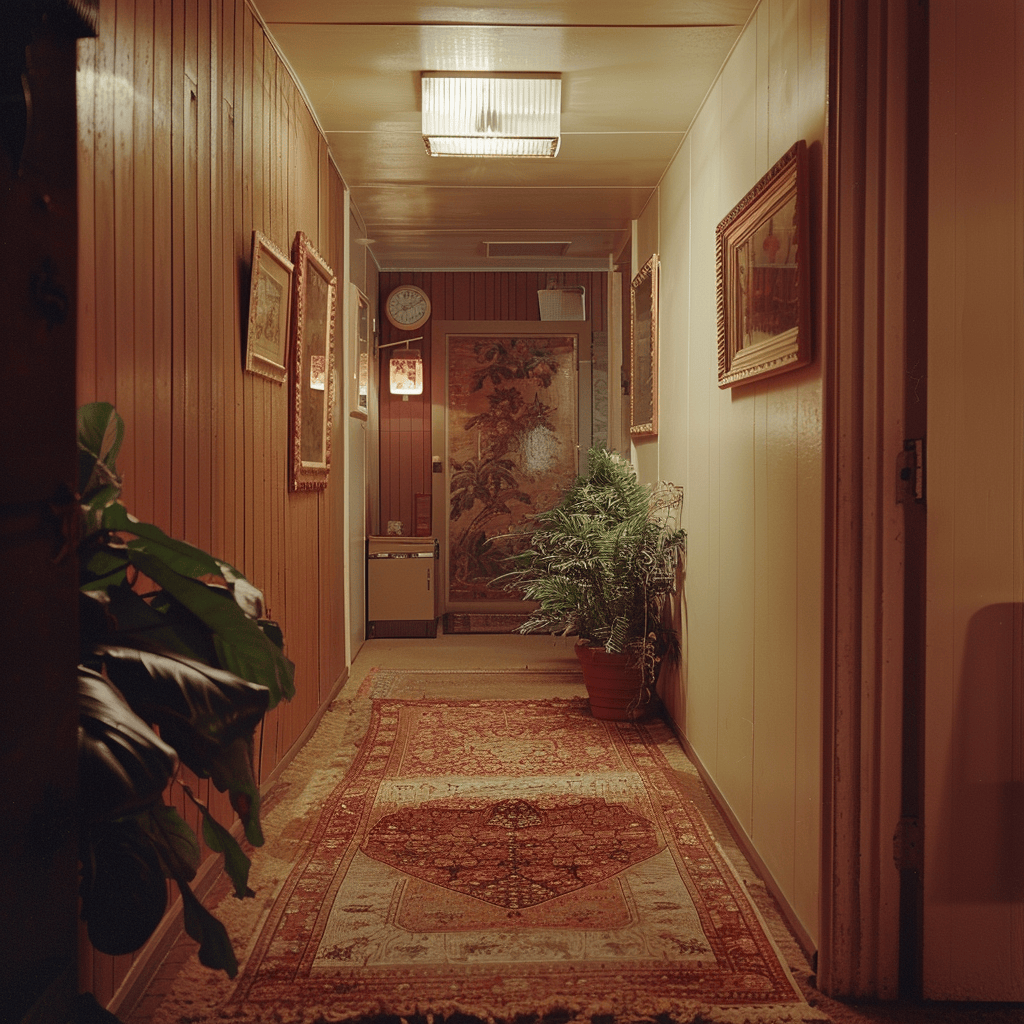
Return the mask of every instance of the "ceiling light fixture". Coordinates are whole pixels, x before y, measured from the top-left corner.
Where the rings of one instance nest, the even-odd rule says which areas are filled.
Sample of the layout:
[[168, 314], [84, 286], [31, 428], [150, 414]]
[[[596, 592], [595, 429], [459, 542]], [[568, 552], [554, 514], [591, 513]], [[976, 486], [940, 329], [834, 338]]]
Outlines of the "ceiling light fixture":
[[557, 154], [560, 142], [561, 79], [559, 73], [527, 74], [422, 72], [422, 131], [427, 153], [432, 156], [552, 158]]

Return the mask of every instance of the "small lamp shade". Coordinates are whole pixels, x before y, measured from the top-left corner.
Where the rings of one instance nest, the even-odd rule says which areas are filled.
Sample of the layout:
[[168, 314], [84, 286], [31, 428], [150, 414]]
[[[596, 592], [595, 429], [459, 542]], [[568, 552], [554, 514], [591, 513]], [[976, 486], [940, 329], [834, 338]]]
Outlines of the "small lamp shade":
[[390, 393], [405, 396], [422, 394], [423, 390], [424, 368], [421, 353], [415, 350], [406, 349], [395, 352], [391, 355], [389, 363], [390, 369], [389, 375]]

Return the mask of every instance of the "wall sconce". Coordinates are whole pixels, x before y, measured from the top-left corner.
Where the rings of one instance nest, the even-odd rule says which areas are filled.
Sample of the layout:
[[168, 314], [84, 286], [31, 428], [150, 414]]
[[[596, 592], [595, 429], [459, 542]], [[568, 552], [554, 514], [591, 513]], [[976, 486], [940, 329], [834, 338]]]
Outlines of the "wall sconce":
[[421, 351], [408, 348], [410, 342], [423, 340], [421, 336], [415, 338], [407, 339], [378, 346], [378, 350], [405, 344], [405, 349], [394, 352], [389, 359], [389, 390], [391, 394], [400, 395], [405, 399], [410, 395], [423, 394], [424, 368]]
[[560, 140], [561, 73], [528, 74], [421, 72], [422, 132], [427, 153], [432, 156], [553, 158], [558, 152]]

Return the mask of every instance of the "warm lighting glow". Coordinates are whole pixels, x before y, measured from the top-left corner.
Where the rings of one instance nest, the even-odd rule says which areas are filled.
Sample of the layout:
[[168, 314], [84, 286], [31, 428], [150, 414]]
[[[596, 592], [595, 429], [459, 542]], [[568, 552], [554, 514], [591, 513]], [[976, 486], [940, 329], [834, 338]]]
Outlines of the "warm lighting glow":
[[422, 394], [423, 390], [424, 367], [420, 352], [415, 350], [405, 349], [394, 352], [391, 356], [389, 362], [390, 393], [404, 396]]
[[529, 75], [423, 72], [421, 76], [422, 90], [422, 131], [427, 152], [432, 156], [554, 157], [558, 152], [560, 141], [561, 80], [558, 74]]

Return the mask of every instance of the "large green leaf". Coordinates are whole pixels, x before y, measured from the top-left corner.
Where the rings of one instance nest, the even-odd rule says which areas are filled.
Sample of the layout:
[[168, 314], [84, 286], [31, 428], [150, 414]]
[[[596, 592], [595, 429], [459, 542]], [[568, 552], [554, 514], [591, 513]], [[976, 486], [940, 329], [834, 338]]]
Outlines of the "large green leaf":
[[200, 944], [198, 956], [201, 964], [212, 969], [224, 970], [232, 980], [238, 973], [238, 963], [229, 937], [222, 923], [203, 907], [186, 883], [177, 881], [182, 896], [186, 933]]
[[176, 572], [194, 579], [206, 576], [220, 578], [222, 574], [219, 562], [201, 549], [170, 537], [158, 527], [135, 519], [121, 503], [115, 503], [105, 509], [103, 519], [103, 529], [133, 534], [136, 539], [128, 543], [131, 548], [150, 552]]
[[220, 667], [246, 680], [266, 688], [270, 696], [270, 708], [274, 707], [282, 698], [289, 699], [294, 695], [294, 666], [260, 628], [222, 589], [209, 587], [198, 580], [184, 576], [170, 568], [157, 555], [131, 548], [129, 556], [133, 565], [160, 586], [208, 627]]
[[242, 898], [256, 895], [248, 886], [248, 878], [251, 865], [251, 861], [231, 834], [212, 814], [207, 805], [194, 794], [190, 787], [183, 786], [186, 793], [201, 812], [203, 821], [202, 828], [204, 840], [209, 848], [224, 855], [224, 867], [234, 884], [236, 898]]
[[95, 530], [100, 526], [104, 509], [118, 498], [121, 491], [122, 481], [117, 471], [116, 460], [124, 435], [124, 421], [109, 403], [98, 402], [82, 406], [78, 411], [78, 482], [79, 498], [85, 517], [87, 530]]
[[168, 877], [177, 879], [184, 878], [190, 881], [195, 877], [201, 862], [202, 855], [200, 846], [195, 833], [174, 808], [160, 802], [138, 816], [140, 825], [150, 837], [160, 857]]
[[132, 710], [123, 697], [102, 675], [81, 665], [78, 672], [79, 740], [79, 786], [82, 811], [85, 821], [107, 820], [123, 816], [157, 800], [176, 770], [178, 758], [175, 750], [157, 735], [146, 721]]

